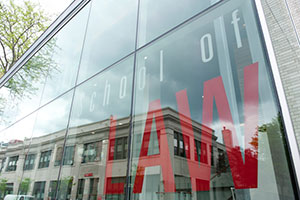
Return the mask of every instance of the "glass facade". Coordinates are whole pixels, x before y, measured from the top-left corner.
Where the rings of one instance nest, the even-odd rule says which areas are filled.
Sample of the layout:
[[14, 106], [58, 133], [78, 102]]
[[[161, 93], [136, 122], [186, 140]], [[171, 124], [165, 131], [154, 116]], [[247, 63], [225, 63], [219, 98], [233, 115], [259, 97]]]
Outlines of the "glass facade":
[[[37, 52], [0, 90], [0, 171], [0, 200], [8, 194], [23, 195], [37, 199], [80, 199], [84, 200], [117, 199], [151, 200], [168, 199], [209, 199], [213, 200], [244, 199], [267, 199], [282, 200], [299, 198], [286, 142], [286, 134], [265, 48], [257, 19], [255, 7], [252, 0], [185, 0], [151, 0], [91, 0]], [[44, 73], [34, 71], [36, 65], [42, 67]]]

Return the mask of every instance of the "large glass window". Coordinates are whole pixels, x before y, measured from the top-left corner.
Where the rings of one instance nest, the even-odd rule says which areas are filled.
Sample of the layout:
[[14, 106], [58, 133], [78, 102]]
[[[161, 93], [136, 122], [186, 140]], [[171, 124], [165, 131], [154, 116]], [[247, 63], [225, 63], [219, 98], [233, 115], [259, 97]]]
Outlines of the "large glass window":
[[112, 182], [112, 179], [119, 176], [126, 177], [127, 163], [128, 154], [127, 150], [128, 146], [128, 137], [130, 129], [130, 116], [133, 74], [133, 56], [130, 56], [85, 82], [76, 88], [74, 98], [66, 141], [66, 146], [75, 145], [74, 164], [71, 166], [62, 166], [60, 178], [70, 176], [74, 177], [73, 183], [77, 183], [72, 186], [71, 199], [88, 199], [107, 199], [113, 196], [113, 198], [124, 198], [125, 188], [125, 180], [123, 179], [118, 182]]
[[64, 155], [63, 157], [63, 147], [58, 147], [57, 150], [56, 155], [56, 159], [54, 164], [55, 166], [59, 166], [61, 163], [61, 161], [63, 161], [62, 164], [65, 165], [72, 165], [74, 162], [74, 154], [75, 146], [68, 146], [65, 148]]
[[[269, 72], [269, 67], [264, 56], [264, 49], [261, 43], [251, 1], [232, 0], [220, 3], [208, 11], [198, 15], [194, 19], [138, 50], [136, 57], [136, 68], [134, 89], [133, 150], [131, 165], [131, 191], [134, 199], [144, 199], [150, 197], [156, 199], [194, 198], [199, 199], [275, 199], [294, 198], [293, 186], [283, 139], [275, 141], [274, 137], [283, 138], [284, 134], [280, 128], [281, 118]], [[150, 146], [153, 133], [159, 147]], [[149, 152], [153, 149], [158, 149], [158, 153], [153, 155]], [[141, 142], [135, 142], [141, 137]], [[175, 193], [182, 189], [179, 195]], [[210, 149], [215, 149], [213, 154]], [[137, 151], [139, 156], [135, 156]]]

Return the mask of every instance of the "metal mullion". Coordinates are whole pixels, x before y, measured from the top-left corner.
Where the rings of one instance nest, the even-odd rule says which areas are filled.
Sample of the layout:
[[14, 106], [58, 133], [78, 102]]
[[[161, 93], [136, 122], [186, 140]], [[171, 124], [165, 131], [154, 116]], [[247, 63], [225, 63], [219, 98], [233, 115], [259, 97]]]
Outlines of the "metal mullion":
[[269, 32], [267, 24], [262, 5], [261, 0], [255, 0], [254, 2], [256, 9], [257, 13], [256, 13], [258, 20], [260, 30], [264, 41], [263, 44], [267, 53], [268, 59], [267, 59], [271, 68], [270, 72], [271, 70], [273, 81], [274, 86], [275, 84], [275, 89], [277, 93], [277, 98], [281, 112], [281, 115], [283, 119], [284, 129], [285, 127], [285, 133], [283, 133], [285, 136], [288, 149], [289, 157], [291, 157], [292, 172], [295, 176], [295, 182], [297, 191], [296, 192], [299, 199], [300, 193], [300, 160], [299, 147], [298, 147], [292, 122], [287, 102], [280, 75], [278, 65], [276, 59], [275, 52], [273, 48], [271, 37]]

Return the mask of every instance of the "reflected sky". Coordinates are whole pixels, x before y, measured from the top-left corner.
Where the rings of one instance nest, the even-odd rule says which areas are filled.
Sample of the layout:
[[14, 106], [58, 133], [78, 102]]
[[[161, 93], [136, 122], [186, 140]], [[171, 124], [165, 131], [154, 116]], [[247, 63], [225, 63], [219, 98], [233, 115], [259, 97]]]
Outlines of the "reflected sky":
[[139, 28], [139, 35], [138, 42], [139, 46], [142, 46], [180, 23], [198, 13], [209, 7], [209, 6], [213, 4], [210, 0], [204, 0], [200, 1], [196, 0], [189, 0], [185, 1], [179, 0], [166, 0], [162, 1], [156, 0], [143, 0], [140, 5]]
[[88, 26], [86, 39], [83, 52], [79, 75], [79, 83], [85, 79], [107, 67], [123, 57], [134, 51], [135, 41], [135, 32], [137, 13], [137, 0], [118, 0], [116, 1], [110, 0], [104, 1], [93, 1], [92, 5], [90, 18]]

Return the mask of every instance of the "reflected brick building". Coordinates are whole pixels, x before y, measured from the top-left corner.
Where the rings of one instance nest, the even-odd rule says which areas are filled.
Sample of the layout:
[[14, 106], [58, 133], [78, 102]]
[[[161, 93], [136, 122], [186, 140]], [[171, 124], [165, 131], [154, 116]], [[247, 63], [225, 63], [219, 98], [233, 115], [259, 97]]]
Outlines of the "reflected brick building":
[[[93, 199], [103, 193], [103, 185], [98, 181], [105, 177], [105, 173], [106, 163], [113, 164], [113, 177], [106, 177], [114, 182], [125, 182], [127, 161], [126, 143], [128, 139], [127, 135], [129, 128], [129, 118], [118, 119], [117, 132], [117, 136], [113, 138], [115, 146], [109, 152], [109, 160], [106, 161], [108, 147], [109, 129], [110, 120], [106, 120], [100, 123], [87, 124], [79, 127], [75, 130], [70, 129], [64, 157], [63, 158], [61, 149], [63, 145], [65, 132], [64, 130], [28, 140], [22, 141], [12, 141], [5, 147], [1, 147], [1, 177], [7, 179], [7, 193], [14, 193], [31, 194], [35, 196], [42, 196], [47, 199], [54, 198], [54, 183], [57, 183], [57, 176], [60, 164], [62, 165], [62, 171], [77, 175], [64, 177], [68, 186], [66, 191], [61, 192], [59, 199]], [[217, 137], [212, 135], [213, 141], [212, 146], [208, 146], [204, 140], [200, 145], [200, 141], [201, 132], [206, 129], [210, 132], [209, 128], [193, 121], [193, 127], [196, 138], [195, 155], [190, 155], [187, 157], [185, 149], [189, 151], [192, 147], [184, 144], [183, 138], [188, 136], [182, 134], [180, 130], [178, 112], [166, 107], [163, 111], [172, 162], [175, 175], [176, 189], [176, 196], [180, 198], [191, 199], [194, 194], [192, 196], [191, 183], [188, 175], [187, 159], [191, 159], [198, 162], [200, 160], [212, 169], [210, 178], [213, 184], [214, 195], [226, 196], [229, 198], [235, 192], [230, 189], [234, 185], [230, 179], [230, 170], [227, 158], [225, 152], [225, 146], [217, 142]], [[161, 181], [160, 172], [159, 168], [152, 168], [147, 174], [145, 178], [145, 183], [153, 181]], [[154, 133], [151, 136], [148, 155], [159, 155], [158, 141]], [[24, 180], [28, 179], [30, 183], [26, 191], [22, 191], [20, 177]], [[163, 192], [159, 193], [149, 190], [146, 196], [164, 196]], [[134, 136], [137, 143], [141, 143], [141, 133]], [[212, 151], [211, 166], [209, 164], [208, 151]], [[133, 150], [134, 155], [139, 155], [139, 147]], [[110, 188], [112, 190], [123, 190], [123, 188]], [[163, 191], [163, 186], [161, 183], [161, 191]], [[222, 181], [222, 185], [217, 184]], [[144, 199], [141, 195], [139, 199]]]

